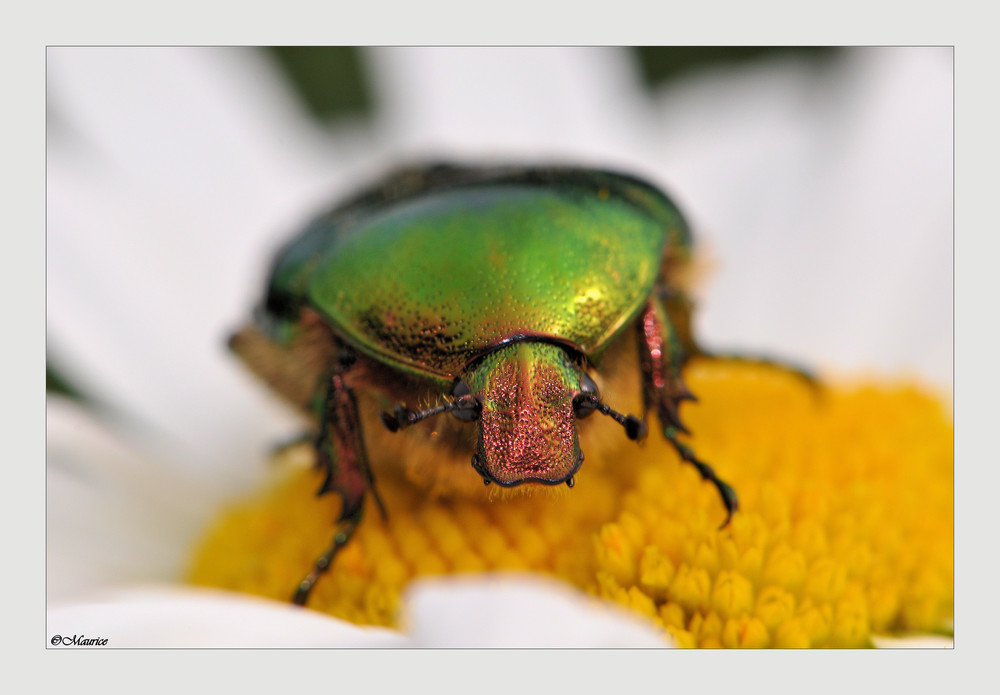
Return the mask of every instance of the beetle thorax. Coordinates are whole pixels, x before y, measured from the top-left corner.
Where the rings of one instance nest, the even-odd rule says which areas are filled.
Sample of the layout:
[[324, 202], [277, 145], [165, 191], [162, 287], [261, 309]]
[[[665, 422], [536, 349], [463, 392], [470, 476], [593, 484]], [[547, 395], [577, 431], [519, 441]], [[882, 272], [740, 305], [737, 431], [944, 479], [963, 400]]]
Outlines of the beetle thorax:
[[508, 346], [487, 356], [469, 377], [471, 390], [481, 401], [480, 434], [477, 452], [484, 475], [503, 486], [511, 486], [524, 482], [559, 484], [574, 474], [581, 461], [572, 402], [580, 383], [580, 372], [563, 348], [543, 342], [523, 342]]

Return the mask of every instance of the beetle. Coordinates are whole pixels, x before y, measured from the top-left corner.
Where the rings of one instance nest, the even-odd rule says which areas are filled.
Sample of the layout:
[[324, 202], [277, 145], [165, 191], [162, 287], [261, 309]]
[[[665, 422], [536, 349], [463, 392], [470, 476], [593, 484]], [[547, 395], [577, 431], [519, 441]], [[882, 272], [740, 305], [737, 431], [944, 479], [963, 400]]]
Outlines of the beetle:
[[[230, 338], [230, 349], [279, 393], [317, 419], [316, 464], [326, 475], [317, 494], [338, 493], [343, 502], [334, 539], [293, 592], [292, 602], [304, 606], [316, 582], [357, 529], [369, 493], [384, 515], [366, 448], [378, 423], [413, 440], [395, 454], [404, 459], [422, 446], [437, 452], [432, 466], [451, 476], [506, 488], [527, 484], [572, 487], [584, 460], [579, 434], [595, 412], [616, 420], [630, 440], [646, 436], [648, 413], [655, 412], [662, 437], [717, 490], [729, 520], [739, 504], [735, 491], [678, 438], [688, 432], [677, 412], [682, 401], [695, 399], [682, 380], [682, 367], [701, 351], [690, 334], [692, 304], [679, 281], [691, 259], [692, 237], [683, 216], [666, 194], [639, 178], [617, 172], [569, 167], [479, 167], [439, 164], [400, 169], [312, 222], [275, 256], [264, 300], [251, 323]], [[607, 381], [609, 355], [625, 346], [636, 354], [624, 377], [634, 380], [641, 397], [642, 417], [622, 414], [605, 401], [597, 380]]]

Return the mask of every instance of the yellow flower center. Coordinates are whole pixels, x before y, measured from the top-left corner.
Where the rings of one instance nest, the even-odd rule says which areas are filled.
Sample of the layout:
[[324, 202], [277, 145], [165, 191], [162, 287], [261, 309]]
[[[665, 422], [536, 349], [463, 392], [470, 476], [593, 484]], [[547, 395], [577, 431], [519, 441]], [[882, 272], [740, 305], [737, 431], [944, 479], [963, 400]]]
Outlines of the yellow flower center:
[[[372, 503], [358, 531], [314, 589], [308, 606], [356, 623], [395, 626], [403, 589], [417, 576], [508, 570], [532, 571], [558, 577], [594, 595], [628, 606], [671, 634], [680, 645], [708, 647], [853, 647], [870, 645], [871, 634], [940, 631], [953, 612], [953, 427], [939, 401], [913, 387], [868, 385], [812, 390], [800, 379], [779, 369], [722, 361], [693, 362], [684, 375], [700, 402], [683, 406], [693, 449], [739, 492], [740, 510], [726, 529], [717, 529], [725, 515], [716, 490], [680, 459], [654, 430], [640, 447], [623, 439], [621, 447], [587, 457], [573, 490], [491, 499], [462, 497], [433, 499], [401, 478], [380, 475], [376, 483], [389, 514], [383, 520]], [[287, 601], [318, 555], [329, 546], [340, 502], [336, 495], [315, 497], [322, 478], [312, 467], [308, 445], [284, 454], [275, 485], [225, 511], [207, 535], [193, 559], [190, 581]]]

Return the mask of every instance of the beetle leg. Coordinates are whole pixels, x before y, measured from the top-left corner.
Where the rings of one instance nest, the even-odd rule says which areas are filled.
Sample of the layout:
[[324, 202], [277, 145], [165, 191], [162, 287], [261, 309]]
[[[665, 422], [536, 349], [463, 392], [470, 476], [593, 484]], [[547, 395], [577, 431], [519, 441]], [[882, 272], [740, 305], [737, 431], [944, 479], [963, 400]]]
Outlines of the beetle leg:
[[730, 522], [733, 512], [738, 509], [738, 498], [734, 489], [724, 481], [717, 477], [712, 467], [698, 460], [692, 450], [677, 439], [678, 432], [673, 428], [664, 426], [664, 435], [673, 446], [683, 460], [695, 466], [703, 479], [712, 483], [717, 489], [725, 507], [727, 515], [720, 528], [725, 528]]
[[661, 286], [657, 293], [662, 308], [671, 327], [671, 339], [675, 344], [675, 349], [679, 350], [677, 358], [682, 367], [692, 356], [704, 353], [694, 340], [691, 323], [694, 306], [693, 300], [682, 290], [673, 287]]
[[663, 427], [672, 427], [683, 433], [689, 432], [680, 420], [679, 407], [684, 400], [696, 400], [695, 396], [686, 388], [681, 375], [681, 369], [685, 361], [686, 352], [673, 325], [662, 304], [657, 299], [650, 299], [637, 325], [639, 336], [640, 364], [643, 386], [644, 419], [651, 408], [655, 407]]
[[367, 462], [354, 393], [346, 385], [344, 377], [353, 362], [350, 356], [342, 356], [326, 376], [321, 401], [318, 405], [320, 416], [320, 431], [316, 439], [317, 465], [327, 474], [317, 494], [322, 495], [336, 491], [342, 498], [343, 504], [338, 522], [340, 526], [328, 550], [318, 557], [313, 568], [300, 583], [293, 596], [293, 603], [304, 605], [314, 585], [320, 576], [327, 571], [337, 552], [349, 541], [361, 520], [365, 496], [370, 491], [384, 516], [385, 509], [374, 487], [374, 480]]
[[640, 362], [643, 384], [644, 418], [652, 407], [656, 409], [664, 436], [682, 459], [696, 468], [704, 480], [711, 482], [717, 489], [726, 509], [727, 515], [722, 527], [728, 524], [734, 511], [738, 508], [738, 498], [733, 488], [719, 478], [711, 467], [699, 460], [691, 449], [678, 440], [679, 434], [689, 432], [681, 421], [678, 410], [681, 402], [696, 399], [684, 383], [680, 372], [687, 355], [681, 340], [660, 299], [655, 297], [650, 299], [637, 325], [639, 336]]
[[361, 514], [359, 510], [354, 518], [347, 520], [335, 535], [329, 549], [316, 559], [313, 569], [303, 578], [296, 589], [292, 599], [294, 604], [304, 606], [313, 587], [321, 575], [328, 570], [336, 554], [352, 537], [361, 519]]

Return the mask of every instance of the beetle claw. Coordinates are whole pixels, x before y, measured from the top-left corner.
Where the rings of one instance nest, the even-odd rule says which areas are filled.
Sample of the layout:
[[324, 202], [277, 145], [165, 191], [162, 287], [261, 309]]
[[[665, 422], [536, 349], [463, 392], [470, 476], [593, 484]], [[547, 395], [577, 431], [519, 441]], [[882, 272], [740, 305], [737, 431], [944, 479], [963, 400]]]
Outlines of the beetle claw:
[[713, 484], [718, 492], [726, 510], [726, 518], [719, 529], [723, 529], [730, 523], [733, 513], [739, 509], [739, 502], [735, 490], [727, 483], [718, 477], [712, 467], [702, 462], [696, 457], [691, 449], [677, 440], [675, 431], [668, 428], [664, 433], [667, 439], [673, 446], [681, 458], [695, 467], [703, 479]]

